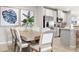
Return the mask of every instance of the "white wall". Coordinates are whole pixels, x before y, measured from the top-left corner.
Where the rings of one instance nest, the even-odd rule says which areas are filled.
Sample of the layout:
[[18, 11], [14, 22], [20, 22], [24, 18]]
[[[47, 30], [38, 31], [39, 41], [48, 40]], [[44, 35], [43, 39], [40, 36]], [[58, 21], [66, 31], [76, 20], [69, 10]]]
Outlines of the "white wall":
[[70, 20], [72, 16], [73, 16], [79, 19], [79, 7], [72, 7], [70, 8], [71, 12], [66, 16], [68, 16], [67, 19], [67, 24], [70, 25]]
[[37, 7], [36, 8], [36, 25], [34, 26], [43, 27], [43, 7], [41, 6]]

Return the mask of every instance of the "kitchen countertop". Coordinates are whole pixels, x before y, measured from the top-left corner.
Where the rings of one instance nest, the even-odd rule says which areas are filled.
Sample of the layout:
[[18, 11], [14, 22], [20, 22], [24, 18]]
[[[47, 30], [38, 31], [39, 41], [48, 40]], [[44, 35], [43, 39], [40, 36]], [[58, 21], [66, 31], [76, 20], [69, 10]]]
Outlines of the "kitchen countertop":
[[68, 27], [64, 27], [66, 28], [61, 28], [59, 29], [71, 30], [79, 30], [79, 27], [70, 28]]

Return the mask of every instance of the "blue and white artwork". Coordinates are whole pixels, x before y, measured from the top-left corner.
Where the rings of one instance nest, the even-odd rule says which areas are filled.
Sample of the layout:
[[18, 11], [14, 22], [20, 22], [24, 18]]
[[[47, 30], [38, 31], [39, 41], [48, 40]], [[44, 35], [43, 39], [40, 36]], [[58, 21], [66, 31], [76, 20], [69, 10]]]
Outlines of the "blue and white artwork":
[[10, 9], [8, 10], [6, 10], [2, 11], [2, 15], [5, 21], [11, 24], [15, 24], [15, 23], [17, 20], [17, 16], [14, 10]]
[[2, 9], [1, 7], [1, 25], [9, 25], [7, 26], [12, 25], [18, 25], [19, 24], [18, 19], [18, 9], [11, 8], [7, 8], [3, 7]]

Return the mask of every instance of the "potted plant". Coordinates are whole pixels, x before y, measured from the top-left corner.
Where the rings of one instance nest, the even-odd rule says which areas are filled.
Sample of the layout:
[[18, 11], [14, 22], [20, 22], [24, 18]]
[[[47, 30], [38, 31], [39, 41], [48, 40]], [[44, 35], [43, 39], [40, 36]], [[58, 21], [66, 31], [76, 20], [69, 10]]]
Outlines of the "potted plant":
[[29, 10], [27, 16], [26, 14], [22, 14], [27, 18], [23, 19], [22, 23], [23, 21], [24, 25], [26, 25], [28, 27], [32, 27], [33, 25], [34, 20], [34, 16], [31, 16], [30, 12]]

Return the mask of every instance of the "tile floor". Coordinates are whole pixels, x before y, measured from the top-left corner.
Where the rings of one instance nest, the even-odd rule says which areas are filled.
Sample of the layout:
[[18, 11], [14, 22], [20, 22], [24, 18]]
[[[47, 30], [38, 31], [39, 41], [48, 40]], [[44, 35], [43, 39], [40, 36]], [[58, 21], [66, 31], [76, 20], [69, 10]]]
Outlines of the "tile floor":
[[77, 50], [73, 49], [66, 47], [63, 46], [60, 41], [60, 38], [55, 38], [53, 41], [53, 51], [56, 52], [73, 52]]
[[[65, 47], [60, 43], [60, 38], [55, 38], [53, 42], [53, 52], [78, 52], [79, 50], [79, 49], [73, 49]], [[3, 52], [11, 52], [11, 46], [10, 45], [6, 46], [8, 45], [0, 45], [0, 51]]]

